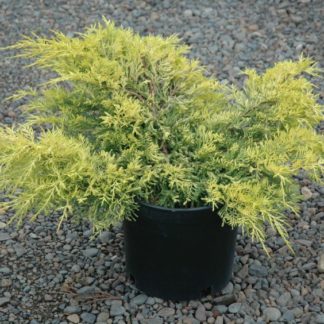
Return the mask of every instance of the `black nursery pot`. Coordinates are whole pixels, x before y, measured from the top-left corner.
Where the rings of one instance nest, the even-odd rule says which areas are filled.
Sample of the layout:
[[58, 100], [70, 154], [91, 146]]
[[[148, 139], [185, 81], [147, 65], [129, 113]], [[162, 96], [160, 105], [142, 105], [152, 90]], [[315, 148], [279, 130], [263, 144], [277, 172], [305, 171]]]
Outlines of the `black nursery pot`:
[[237, 230], [227, 225], [222, 226], [222, 222], [216, 211], [214, 213], [210, 207], [186, 209], [174, 209], [164, 208], [140, 202], [140, 207], [135, 221], [124, 221], [126, 264], [126, 271], [134, 280], [137, 288], [148, 295], [164, 299], [181, 300], [198, 299], [209, 293], [216, 293], [225, 287], [231, 278], [234, 256]]

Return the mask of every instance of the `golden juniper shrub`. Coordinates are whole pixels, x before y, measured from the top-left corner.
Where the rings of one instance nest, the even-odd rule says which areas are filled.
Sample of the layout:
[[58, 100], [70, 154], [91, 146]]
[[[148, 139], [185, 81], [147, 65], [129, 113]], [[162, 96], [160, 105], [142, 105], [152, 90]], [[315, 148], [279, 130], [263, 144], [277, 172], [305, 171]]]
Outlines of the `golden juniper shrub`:
[[[9, 48], [23, 50], [19, 56], [34, 59], [34, 65], [53, 72], [57, 75], [35, 90], [18, 92], [13, 98], [31, 97], [24, 107], [28, 117], [27, 124], [19, 127], [15, 130], [4, 128], [0, 130], [0, 190], [5, 190], [12, 199], [4, 204], [15, 209], [14, 219], [23, 220], [28, 213], [33, 212], [34, 218], [41, 213], [49, 213], [54, 209], [62, 211], [61, 221], [70, 216], [87, 218], [97, 231], [133, 215], [139, 199], [167, 207], [194, 207], [208, 204], [218, 209], [225, 223], [241, 227], [264, 246], [266, 222], [270, 224], [288, 244], [287, 219], [283, 211], [287, 209], [297, 211], [297, 203], [300, 198], [299, 189], [292, 177], [300, 168], [304, 168], [319, 182], [323, 164], [323, 137], [314, 131], [314, 126], [322, 119], [321, 108], [313, 91], [313, 85], [304, 75], [317, 75], [318, 70], [311, 60], [303, 58], [296, 62], [281, 62], [260, 75], [254, 70], [245, 70], [246, 80], [242, 88], [224, 86], [212, 79], [205, 77], [203, 68], [197, 62], [186, 57], [187, 49], [176, 37], [140, 36], [131, 31], [115, 27], [113, 23], [106, 21], [89, 28], [77, 38], [70, 38], [57, 31], [51, 39], [36, 36], [26, 38]], [[51, 123], [53, 130], [45, 130], [36, 138], [31, 126], [42, 126]]]

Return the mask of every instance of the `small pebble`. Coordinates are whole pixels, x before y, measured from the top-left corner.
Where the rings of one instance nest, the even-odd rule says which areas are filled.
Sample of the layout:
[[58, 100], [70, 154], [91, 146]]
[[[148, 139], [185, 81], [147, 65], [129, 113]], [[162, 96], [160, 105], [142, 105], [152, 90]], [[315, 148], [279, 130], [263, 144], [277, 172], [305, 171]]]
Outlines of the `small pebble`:
[[8, 297], [0, 297], [0, 306], [3, 306], [7, 304], [8, 302], [9, 304], [10, 298]]
[[82, 322], [85, 323], [89, 323], [91, 324], [96, 322], [96, 315], [92, 314], [93, 313], [83, 312], [81, 315]]
[[234, 313], [232, 314], [238, 313], [241, 307], [241, 303], [234, 303], [230, 305], [229, 305], [228, 309], [230, 313]]
[[64, 309], [64, 313], [67, 314], [75, 314], [73, 313], [77, 314], [81, 313], [81, 308], [78, 306], [68, 306]]
[[112, 316], [116, 316], [123, 315], [125, 313], [125, 309], [122, 305], [121, 302], [117, 301], [113, 301], [111, 306], [110, 313]]
[[102, 312], [98, 314], [97, 317], [97, 323], [107, 323], [107, 322], [109, 318], [109, 313], [107, 312]]
[[313, 195], [311, 190], [307, 187], [302, 187], [301, 190], [301, 192], [305, 200], [310, 200], [308, 199], [312, 198]]
[[158, 315], [162, 317], [166, 317], [173, 316], [175, 314], [175, 310], [174, 309], [169, 307], [164, 307], [166, 308], [162, 308], [158, 313]]
[[10, 240], [10, 235], [7, 233], [0, 232], [0, 241], [3, 241]]
[[78, 315], [76, 314], [71, 314], [73, 315], [69, 315], [67, 318], [69, 322], [74, 323], [80, 323], [80, 319]]
[[324, 273], [324, 253], [321, 253], [319, 258], [318, 265], [318, 270], [320, 273]]
[[137, 305], [141, 305], [145, 303], [148, 297], [145, 295], [143, 294], [139, 294], [141, 295], [138, 295], [131, 300], [132, 303]]
[[4, 229], [7, 225], [6, 223], [0, 221], [0, 229]]
[[79, 265], [78, 264], [74, 264], [71, 269], [72, 272], [76, 272], [77, 273], [81, 271], [81, 269]]
[[89, 248], [83, 251], [83, 255], [86, 257], [90, 257], [89, 258], [93, 257], [97, 255], [99, 251], [97, 248]]
[[202, 322], [205, 321], [206, 321], [206, 311], [204, 306], [202, 305], [200, 305], [197, 309], [195, 313], [195, 318]]
[[281, 313], [280, 312], [277, 308], [271, 307], [267, 307], [263, 312], [263, 314], [266, 320], [269, 321], [277, 321], [281, 317]]

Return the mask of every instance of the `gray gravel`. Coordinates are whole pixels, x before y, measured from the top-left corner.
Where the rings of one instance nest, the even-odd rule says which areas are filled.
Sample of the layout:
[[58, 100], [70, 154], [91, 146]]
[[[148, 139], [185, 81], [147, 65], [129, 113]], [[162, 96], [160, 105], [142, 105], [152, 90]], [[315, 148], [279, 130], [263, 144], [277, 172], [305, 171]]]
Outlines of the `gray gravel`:
[[[19, 230], [6, 225], [11, 214], [0, 209], [0, 323], [150, 323], [266, 323], [270, 320], [274, 323], [324, 323], [323, 291], [324, 287], [324, 255], [323, 230], [324, 208], [324, 188], [312, 183], [301, 173], [298, 177], [305, 198], [299, 215], [289, 215], [292, 227], [289, 231], [296, 254], [292, 255], [282, 241], [269, 229], [270, 238], [267, 242], [271, 250], [271, 259], [267, 258], [258, 245], [239, 235], [233, 280], [218, 297], [208, 296], [199, 301], [176, 303], [146, 296], [137, 290], [124, 274], [123, 233], [119, 227], [108, 230], [95, 240], [90, 240], [91, 230], [87, 224], [77, 225], [67, 222], [57, 233], [55, 219], [56, 215], [25, 225]], [[255, 67], [261, 71], [279, 59], [296, 59], [302, 52], [311, 56], [324, 66], [324, 26], [323, 21], [324, 9], [322, 0], [281, 1], [277, 0], [218, 0], [165, 1], [159, 0], [110, 1], [100, 0], [34, 0], [24, 1], [0, 0], [0, 46], [8, 45], [18, 40], [21, 34], [28, 34], [32, 31], [48, 34], [50, 29], [58, 29], [72, 36], [85, 26], [98, 20], [102, 15], [115, 20], [118, 25], [129, 26], [143, 34], [151, 33], [166, 35], [176, 33], [188, 44], [192, 46], [192, 57], [200, 59], [207, 68], [207, 74], [213, 74], [221, 80], [240, 81], [239, 72], [244, 67]], [[46, 78], [46, 74], [33, 69], [25, 70], [23, 60], [12, 61], [5, 57], [1, 57], [0, 82], [0, 101], [19, 89], [34, 85]], [[9, 125], [23, 120], [18, 103], [3, 102], [0, 107], [0, 122]], [[318, 90], [322, 102], [324, 94], [324, 82], [320, 81]], [[324, 130], [323, 123], [318, 129]]]

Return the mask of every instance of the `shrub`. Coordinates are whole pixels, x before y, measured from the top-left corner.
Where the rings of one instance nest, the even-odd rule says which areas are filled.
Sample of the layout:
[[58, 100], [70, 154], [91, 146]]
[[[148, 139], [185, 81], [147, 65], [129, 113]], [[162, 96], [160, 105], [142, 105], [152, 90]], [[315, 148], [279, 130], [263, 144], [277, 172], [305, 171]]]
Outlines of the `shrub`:
[[[322, 169], [323, 138], [313, 130], [321, 119], [321, 106], [317, 103], [312, 84], [304, 75], [316, 76], [319, 70], [310, 59], [302, 58], [296, 62], [281, 62], [260, 75], [254, 70], [245, 70], [246, 79], [243, 87], [225, 86], [204, 75], [204, 71], [197, 61], [188, 59], [185, 55], [188, 49], [175, 37], [139, 36], [131, 31], [115, 27], [113, 23], [105, 21], [89, 28], [77, 38], [70, 38], [56, 31], [52, 39], [37, 36], [26, 38], [9, 48], [23, 50], [19, 56], [35, 59], [33, 64], [55, 73], [55, 77], [31, 91], [21, 91], [12, 98], [31, 97], [24, 108], [28, 116], [27, 124], [14, 129], [1, 128], [0, 147], [0, 189], [6, 191], [11, 199], [5, 206], [14, 208], [16, 212], [14, 218], [21, 222], [31, 210], [36, 218], [40, 213], [48, 214], [55, 209], [62, 211], [61, 221], [69, 217], [88, 219], [97, 232], [125, 218], [133, 218], [139, 199], [166, 207], [194, 207], [209, 204], [218, 210], [225, 223], [240, 227], [265, 246], [265, 224], [269, 223], [288, 243], [287, 220], [283, 210], [287, 209], [297, 212], [299, 188], [292, 177], [301, 167], [309, 171], [310, 176], [319, 181]], [[34, 125], [42, 129], [40, 136], [35, 136]], [[49, 123], [53, 126], [50, 131], [43, 126]]]

